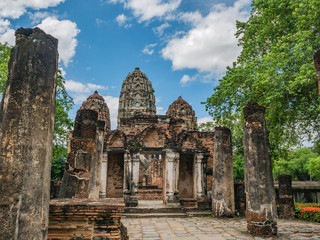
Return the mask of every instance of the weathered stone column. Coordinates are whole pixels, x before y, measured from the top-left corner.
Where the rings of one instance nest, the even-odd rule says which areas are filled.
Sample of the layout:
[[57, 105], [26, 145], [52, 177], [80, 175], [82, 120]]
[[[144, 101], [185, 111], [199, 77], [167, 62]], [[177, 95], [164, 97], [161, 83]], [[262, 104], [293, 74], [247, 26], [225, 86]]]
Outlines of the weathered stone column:
[[58, 41], [38, 28], [30, 29], [19, 28], [16, 32], [16, 46], [12, 49], [9, 64], [9, 74], [6, 86], [6, 90], [1, 101], [0, 114], [0, 231], [0, 239], [46, 239], [48, 224], [51, 159], [55, 109], [55, 100], [58, 56], [57, 47]]
[[179, 193], [177, 185], [178, 185], [179, 171], [179, 153], [167, 149], [165, 158], [166, 162], [166, 174], [165, 178], [166, 186], [166, 204], [169, 205], [176, 205], [180, 203], [179, 197]]
[[129, 153], [124, 155], [124, 189], [125, 187], [124, 193], [124, 197], [125, 203], [127, 207], [136, 207], [138, 204], [138, 187], [139, 175], [140, 157], [140, 153], [138, 152], [131, 152], [129, 155]]
[[231, 132], [229, 128], [220, 126], [215, 128], [214, 152], [213, 161], [213, 173], [212, 196], [212, 212], [213, 216], [218, 217], [233, 217], [235, 210], [234, 193], [233, 170], [232, 140], [231, 136]]
[[204, 183], [203, 168], [204, 154], [202, 153], [196, 153], [195, 156], [195, 164], [196, 182], [196, 197], [199, 198], [203, 198], [204, 196]]
[[275, 199], [275, 193], [272, 173], [271, 160], [269, 154], [268, 139], [265, 120], [264, 116], [265, 108], [253, 102], [249, 102], [244, 109], [244, 116], [245, 120], [244, 125], [244, 157], [245, 179], [245, 187], [247, 203], [247, 210], [246, 215], [248, 232], [257, 236], [269, 236], [276, 235], [277, 231], [277, 215]]
[[291, 175], [280, 175], [278, 176], [279, 190], [279, 216], [283, 218], [289, 219], [294, 217], [295, 213], [294, 202], [293, 198], [292, 185]]
[[100, 194], [101, 184], [101, 173], [102, 167], [101, 169], [102, 164], [104, 140], [104, 136], [105, 122], [101, 121], [98, 121], [97, 124], [94, 155], [93, 160], [92, 174], [91, 176], [89, 190], [89, 198], [99, 198]]
[[106, 197], [107, 179], [107, 175], [108, 157], [108, 152], [103, 152], [101, 164], [101, 168], [100, 183], [101, 181], [99, 196], [100, 198], [104, 198]]
[[318, 81], [318, 86], [319, 96], [320, 94], [320, 50], [318, 50], [314, 55], [314, 62], [316, 70]]
[[128, 150], [124, 153], [124, 176], [123, 189], [124, 195], [127, 195], [129, 192], [129, 188], [131, 176], [130, 171], [131, 173], [131, 166], [130, 168], [131, 163], [130, 158], [130, 154]]

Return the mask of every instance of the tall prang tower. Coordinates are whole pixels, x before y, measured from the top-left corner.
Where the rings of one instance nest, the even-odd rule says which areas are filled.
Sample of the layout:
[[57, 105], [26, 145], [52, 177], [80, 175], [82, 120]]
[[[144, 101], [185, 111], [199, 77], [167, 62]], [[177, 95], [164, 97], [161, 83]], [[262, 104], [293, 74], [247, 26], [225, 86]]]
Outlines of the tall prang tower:
[[119, 100], [118, 115], [118, 121], [117, 119], [118, 127], [116, 128], [121, 129], [120, 123], [121, 118], [127, 118], [133, 116], [137, 114], [142, 115], [155, 115], [156, 113], [155, 97], [153, 93], [154, 91], [151, 83], [148, 79], [146, 75], [139, 70], [139, 68], [135, 68], [135, 70], [127, 75], [126, 79], [123, 82], [122, 86]]

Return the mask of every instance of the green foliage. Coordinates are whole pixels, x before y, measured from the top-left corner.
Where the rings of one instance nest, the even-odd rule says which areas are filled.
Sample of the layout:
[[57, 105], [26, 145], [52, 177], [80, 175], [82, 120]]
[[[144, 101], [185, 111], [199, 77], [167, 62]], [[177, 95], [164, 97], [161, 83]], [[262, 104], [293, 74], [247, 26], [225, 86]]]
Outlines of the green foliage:
[[[74, 106], [73, 100], [68, 94], [64, 86], [65, 82], [60, 70], [58, 70], [57, 84], [56, 99], [56, 107], [54, 128], [53, 143], [52, 168], [51, 176], [55, 179], [60, 179], [62, 176], [64, 170], [65, 162], [67, 159], [67, 146], [68, 133], [71, 128], [73, 124], [71, 120], [68, 115], [68, 111]], [[4, 92], [8, 74], [8, 63], [10, 56], [11, 48], [6, 44], [0, 44], [0, 93]]]
[[320, 223], [320, 204], [318, 203], [296, 203], [295, 206], [295, 217], [301, 220], [316, 222]]
[[[231, 129], [232, 133], [233, 158], [233, 170], [234, 180], [239, 181], [243, 181], [244, 179], [244, 166], [243, 145], [243, 120], [241, 119], [241, 115], [240, 115], [235, 114], [231, 116], [233, 117], [228, 119], [228, 121], [224, 121], [225, 125]], [[203, 132], [208, 131], [215, 131], [214, 127], [218, 125], [212, 122], [207, 122], [199, 125], [199, 131]]]
[[8, 64], [10, 56], [11, 48], [7, 45], [9, 44], [0, 44], [0, 92], [3, 93], [5, 89], [5, 85], [7, 80], [8, 74]]
[[288, 153], [288, 158], [281, 158], [275, 161], [274, 162], [273, 170], [274, 178], [277, 179], [279, 174], [289, 174], [292, 176], [292, 180], [310, 180], [310, 172], [314, 177], [315, 179], [320, 178], [320, 170], [318, 170], [316, 165], [310, 165], [314, 163], [320, 164], [319, 156], [310, 149], [308, 148], [302, 148]]
[[198, 126], [198, 130], [201, 132], [206, 132], [213, 131], [211, 132], [215, 131], [215, 126], [213, 122], [204, 122], [206, 123], [202, 123]]
[[233, 176], [234, 180], [239, 181], [244, 181], [244, 159], [243, 155], [239, 154], [234, 154], [233, 157], [234, 158], [233, 165]]
[[67, 156], [67, 148], [63, 146], [57, 145], [53, 145], [52, 163], [51, 172], [51, 179], [59, 180], [62, 179], [64, 171], [65, 171], [65, 164]]
[[311, 176], [311, 179], [314, 180], [319, 181], [320, 179], [320, 154], [318, 157], [309, 159], [307, 166], [308, 167], [306, 167]]
[[237, 22], [237, 35], [242, 52], [232, 67], [228, 67], [225, 76], [219, 80], [219, 85], [215, 88], [212, 96], [207, 99], [206, 108], [217, 124], [227, 125], [234, 118], [235, 114], [242, 116], [242, 110], [248, 101], [255, 101], [266, 107], [266, 120], [268, 129], [271, 155], [274, 160], [282, 157], [286, 157], [287, 151], [290, 147], [301, 144], [301, 135], [320, 139], [320, 117], [319, 96], [317, 92], [317, 82], [316, 73], [313, 61], [313, 53], [320, 48], [320, 0], [301, 1], [295, 0], [290, 1], [284, 0], [273, 1], [253, 0], [251, 15], [247, 22]]

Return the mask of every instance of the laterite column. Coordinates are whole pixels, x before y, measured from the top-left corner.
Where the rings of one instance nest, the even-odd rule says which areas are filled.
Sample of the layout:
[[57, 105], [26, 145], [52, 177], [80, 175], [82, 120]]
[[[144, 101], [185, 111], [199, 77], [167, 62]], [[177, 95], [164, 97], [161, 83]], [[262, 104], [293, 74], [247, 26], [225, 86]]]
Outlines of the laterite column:
[[268, 138], [265, 119], [264, 116], [265, 112], [265, 108], [253, 102], [249, 102], [244, 109], [244, 137], [243, 141], [244, 145], [244, 151], [245, 187], [247, 203], [247, 208], [246, 215], [248, 232], [256, 236], [266, 237], [270, 237], [277, 234], [277, 213], [275, 199], [275, 194], [270, 155], [269, 156]]
[[2, 99], [0, 109], [0, 234], [0, 238], [8, 240], [13, 239], [46, 239], [48, 224], [50, 189], [50, 176], [55, 109], [56, 82], [57, 76], [58, 54], [57, 49], [58, 41], [38, 28], [30, 29], [19, 28], [16, 32], [16, 46], [12, 49], [9, 64], [9, 73], [5, 92]]
[[231, 132], [229, 128], [220, 126], [215, 128], [214, 152], [213, 161], [213, 173], [212, 196], [212, 212], [213, 216], [218, 217], [233, 217], [235, 210], [234, 190], [233, 173], [233, 162], [232, 147]]
[[289, 218], [294, 218], [295, 212], [293, 196], [292, 187], [292, 182], [291, 175], [280, 175], [278, 176], [279, 190], [279, 216], [282, 218], [291, 219]]

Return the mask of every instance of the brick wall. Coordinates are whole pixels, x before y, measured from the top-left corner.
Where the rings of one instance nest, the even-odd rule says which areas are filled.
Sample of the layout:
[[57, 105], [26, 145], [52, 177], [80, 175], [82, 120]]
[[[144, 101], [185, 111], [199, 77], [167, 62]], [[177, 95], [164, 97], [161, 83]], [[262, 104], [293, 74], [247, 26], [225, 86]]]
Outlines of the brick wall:
[[50, 201], [49, 213], [49, 217], [48, 240], [58, 239], [62, 240], [73, 239], [88, 239], [92, 240], [117, 239], [127, 239], [126, 229], [122, 226], [120, 220], [124, 213], [124, 208], [125, 206], [123, 201], [118, 199], [56, 199]]

